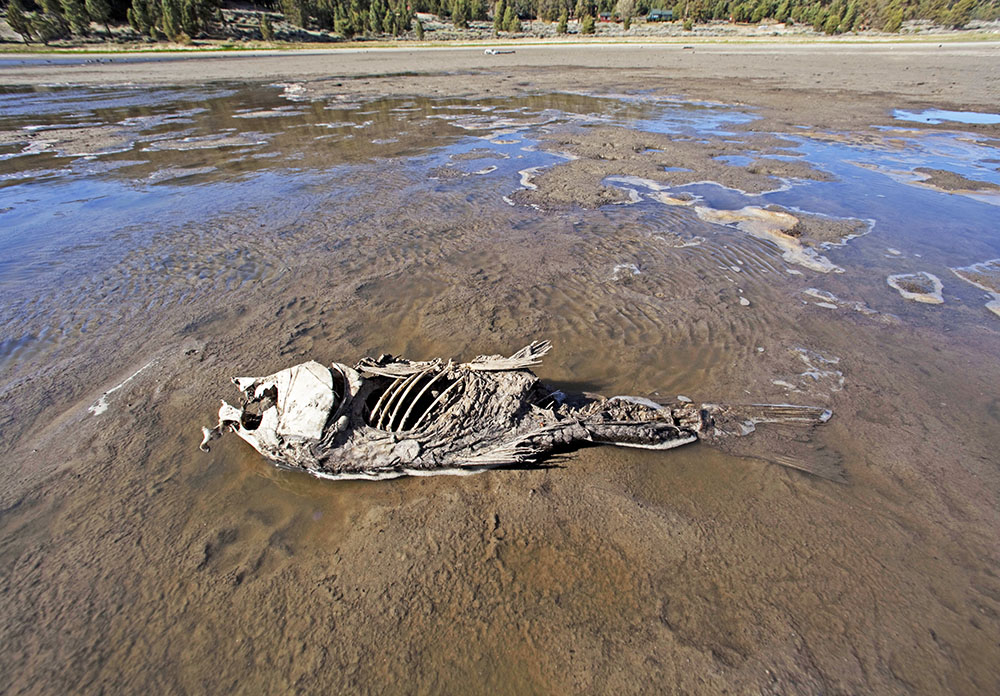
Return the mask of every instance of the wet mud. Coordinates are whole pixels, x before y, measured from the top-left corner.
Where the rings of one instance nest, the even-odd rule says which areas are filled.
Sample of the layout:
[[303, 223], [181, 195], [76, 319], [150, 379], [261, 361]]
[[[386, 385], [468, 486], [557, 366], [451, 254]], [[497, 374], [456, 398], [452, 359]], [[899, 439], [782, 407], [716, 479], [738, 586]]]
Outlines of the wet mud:
[[1000, 185], [990, 182], [974, 180], [947, 170], [924, 168], [915, 168], [915, 172], [926, 177], [923, 181], [925, 185], [944, 191], [1000, 191]]
[[987, 299], [986, 308], [1000, 316], [1000, 259], [992, 259], [960, 268], [951, 268], [952, 272], [961, 279], [984, 291]]
[[943, 284], [937, 276], [924, 272], [891, 275], [887, 279], [888, 285], [896, 290], [906, 299], [929, 304], [940, 304], [944, 302], [942, 294]]
[[[218, 83], [206, 89], [43, 87], [2, 96], [0, 178], [2, 342], [0, 346], [0, 569], [0, 663], [8, 693], [184, 692], [537, 693], [987, 693], [997, 685], [1000, 629], [1000, 471], [997, 466], [1000, 321], [983, 303], [997, 288], [994, 201], [910, 185], [921, 165], [996, 184], [996, 147], [958, 126], [916, 125], [899, 132], [797, 115], [814, 128], [779, 128], [790, 116], [743, 103], [690, 101], [669, 93], [608, 94], [615, 84], [593, 79], [592, 94], [550, 91], [467, 94], [468, 85], [442, 75], [425, 95], [376, 96], [364, 82]], [[326, 481], [275, 469], [237, 438], [223, 438], [205, 455], [197, 445], [233, 375], [268, 374], [310, 358], [348, 363], [384, 352], [416, 359], [511, 352], [537, 337], [556, 345], [536, 373], [561, 389], [700, 401], [798, 403], [829, 407], [835, 416], [811, 438], [762, 428], [756, 445], [843, 467], [847, 483], [836, 483], [768, 463], [759, 449], [720, 451], [699, 444], [661, 453], [594, 447], [525, 467], [478, 474], [375, 482]], [[886, 281], [895, 275], [904, 289], [924, 278], [943, 279], [942, 305], [909, 301]], [[508, 82], [560, 78], [538, 69], [511, 73]]]

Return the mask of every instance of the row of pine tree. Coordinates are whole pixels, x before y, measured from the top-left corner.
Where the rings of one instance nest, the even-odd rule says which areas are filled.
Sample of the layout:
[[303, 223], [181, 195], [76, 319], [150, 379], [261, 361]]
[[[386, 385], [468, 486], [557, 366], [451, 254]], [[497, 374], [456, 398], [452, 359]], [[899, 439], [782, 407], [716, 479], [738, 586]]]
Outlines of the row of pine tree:
[[[500, 0], [492, 5], [486, 0], [278, 0], [264, 0], [255, 4], [261, 10], [281, 13], [291, 25], [330, 31], [349, 39], [357, 36], [402, 35], [412, 31], [423, 39], [423, 26], [416, 18], [416, 12], [429, 13], [451, 20], [457, 28], [466, 28], [471, 21], [492, 21], [494, 32], [523, 32], [522, 20], [558, 21], [557, 32], [567, 33], [569, 18], [581, 19], [581, 33], [594, 33], [594, 17], [607, 12], [628, 26], [633, 18], [646, 15], [650, 9], [669, 9], [690, 28], [694, 23], [715, 20], [755, 23], [767, 20], [808, 25], [829, 35], [869, 29], [897, 32], [906, 19], [924, 19], [960, 29], [973, 19], [995, 19], [1000, 17], [1000, 0]], [[48, 42], [59, 38], [90, 35], [95, 23], [111, 34], [110, 25], [127, 22], [136, 33], [153, 38], [183, 41], [219, 33], [224, 19], [217, 0], [7, 0], [5, 16], [10, 27], [27, 41]], [[260, 32], [265, 41], [275, 37], [271, 17], [261, 15]]]

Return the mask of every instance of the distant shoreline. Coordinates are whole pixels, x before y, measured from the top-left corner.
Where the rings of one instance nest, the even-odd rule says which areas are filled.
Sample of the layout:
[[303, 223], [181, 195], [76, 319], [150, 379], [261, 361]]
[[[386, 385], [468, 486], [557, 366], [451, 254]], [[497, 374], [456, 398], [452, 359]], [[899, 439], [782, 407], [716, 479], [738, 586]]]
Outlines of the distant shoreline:
[[[574, 43], [515, 44], [513, 53], [486, 55], [482, 44], [431, 46], [383, 46], [361, 45], [293, 50], [183, 51], [88, 54], [0, 54], [0, 76], [6, 86], [196, 86], [216, 82], [293, 85], [304, 101], [313, 95], [334, 93], [357, 99], [374, 99], [387, 96], [489, 98], [559, 92], [618, 95], [656, 94], [728, 104], [745, 104], [749, 95], [759, 119], [746, 128], [774, 132], [799, 128], [803, 122], [834, 130], [902, 125], [893, 118], [893, 110], [938, 108], [995, 113], [1000, 102], [1000, 84], [995, 78], [995, 66], [1000, 63], [1000, 42], [914, 42], [870, 43], [818, 42]], [[1000, 139], [1000, 125], [968, 126], [988, 138]]]
[[[293, 51], [325, 49], [338, 50], [453, 46], [457, 47], [476, 46], [589, 45], [611, 44], [636, 45], [726, 43], [824, 43], [843, 44], [1000, 42], [1000, 20], [972, 20], [964, 28], [956, 29], [926, 20], [906, 20], [896, 33], [870, 27], [832, 34], [819, 30], [807, 23], [784, 23], [766, 19], [758, 23], [715, 20], [695, 23], [686, 29], [684, 22], [651, 22], [637, 16], [627, 31], [622, 22], [598, 22], [592, 35], [583, 34], [580, 21], [570, 18], [565, 33], [557, 33], [556, 23], [537, 19], [525, 21], [517, 32], [496, 31], [492, 21], [471, 21], [465, 28], [457, 28], [452, 21], [427, 13], [414, 13], [423, 28], [420, 34], [410, 30], [398, 35], [374, 34], [349, 38], [327, 30], [302, 28], [288, 23], [280, 13], [231, 9], [223, 10], [225, 20], [208, 33], [182, 43], [144, 38], [128, 25], [115, 25], [107, 29], [93, 25], [90, 35], [58, 39], [49, 44], [34, 42], [25, 45], [0, 15], [0, 53], [129, 53], [211, 51], [239, 52], [261, 50]], [[266, 16], [275, 24], [275, 35], [265, 42], [257, 28], [261, 18]]]
[[820, 34], [797, 34], [774, 36], [720, 34], [716, 35], [612, 36], [553, 38], [446, 39], [431, 41], [403, 40], [347, 40], [335, 42], [292, 42], [272, 41], [230, 42], [223, 40], [203, 40], [187, 45], [163, 41], [146, 44], [125, 44], [112, 42], [65, 45], [24, 44], [5, 41], [0, 43], [0, 60], [28, 54], [60, 55], [176, 53], [180, 54], [320, 51], [411, 50], [440, 48], [491, 47], [511, 48], [540, 46], [663, 45], [730, 45], [753, 44], [776, 45], [856, 45], [1000, 43], [1000, 33], [985, 31], [942, 31], [907, 34], [870, 33], [832, 37]]

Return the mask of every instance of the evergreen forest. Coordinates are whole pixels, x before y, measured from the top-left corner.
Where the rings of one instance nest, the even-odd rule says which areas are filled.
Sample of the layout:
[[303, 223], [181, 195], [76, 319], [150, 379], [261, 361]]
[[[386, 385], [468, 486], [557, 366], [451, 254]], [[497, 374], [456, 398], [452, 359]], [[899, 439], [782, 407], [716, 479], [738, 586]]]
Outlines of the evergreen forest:
[[[525, 21], [559, 22], [558, 32], [565, 34], [569, 17], [581, 20], [581, 33], [594, 33], [594, 17], [607, 12], [628, 28], [634, 18], [642, 18], [652, 9], [667, 9], [689, 29], [692, 24], [718, 20], [742, 23], [769, 21], [808, 25], [829, 35], [869, 29], [898, 32], [905, 20], [928, 20], [946, 27], [961, 28], [974, 19], [990, 20], [1000, 18], [1000, 0], [500, 0], [494, 4], [486, 0], [264, 0], [250, 4], [259, 11], [279, 14], [292, 26], [330, 31], [345, 38], [412, 35], [423, 38], [423, 28], [415, 13], [431, 13], [463, 29], [471, 22], [492, 22], [494, 32], [521, 32]], [[216, 36], [225, 20], [218, 0], [2, 0], [8, 25], [28, 42], [45, 42], [74, 36], [111, 35], [111, 26], [128, 24], [135, 33], [156, 40], [188, 41], [195, 38]], [[273, 22], [279, 18], [261, 14], [260, 36], [267, 40], [274, 36]]]

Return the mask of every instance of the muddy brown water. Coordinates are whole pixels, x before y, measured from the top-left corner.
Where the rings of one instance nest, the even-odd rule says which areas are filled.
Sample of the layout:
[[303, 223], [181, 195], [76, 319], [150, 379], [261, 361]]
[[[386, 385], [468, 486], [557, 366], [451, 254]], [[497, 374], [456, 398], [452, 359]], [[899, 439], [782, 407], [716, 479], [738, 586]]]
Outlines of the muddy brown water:
[[[490, 100], [316, 96], [300, 85], [221, 84], [206, 88], [7, 89], [0, 100], [0, 275], [3, 486], [0, 490], [0, 664], [6, 693], [275, 693], [987, 693], [1000, 686], [999, 439], [1000, 320], [984, 306], [990, 297], [949, 271], [1000, 256], [995, 195], [932, 190], [915, 171], [921, 165], [996, 184], [996, 150], [956, 130], [900, 128], [863, 133], [752, 134], [753, 109], [636, 94], [614, 98], [559, 93]], [[199, 454], [199, 426], [210, 423], [233, 374], [265, 374], [308, 358], [349, 362], [382, 351], [417, 359], [512, 351], [536, 337], [551, 339], [556, 349], [537, 372], [563, 389], [725, 401], [792, 402], [829, 406], [836, 417], [803, 446], [803, 457], [836, 453], [849, 479], [843, 486], [770, 464], [763, 449], [737, 458], [697, 445], [663, 453], [596, 448], [560, 455], [534, 468], [374, 483], [327, 482], [274, 469], [235, 437]], [[518, 195], [577, 155], [546, 144], [562, 134], [596, 151], [587, 133], [647, 132], [711, 148], [761, 195], [703, 182], [658, 188], [623, 161], [608, 181], [606, 160], [580, 164], [557, 199], [525, 206]], [[790, 212], [862, 220], [867, 234], [818, 252], [843, 272], [820, 273], [788, 259], [774, 242], [657, 200], [656, 193], [682, 195], [717, 211], [777, 205]], [[889, 274], [929, 272], [944, 282], [942, 305], [911, 303], [886, 284]], [[797, 161], [825, 175], [781, 180], [753, 171], [748, 155]], [[566, 190], [583, 202], [603, 185], [627, 203], [586, 208], [563, 203]], [[678, 145], [674, 167], [688, 170], [698, 164]]]

